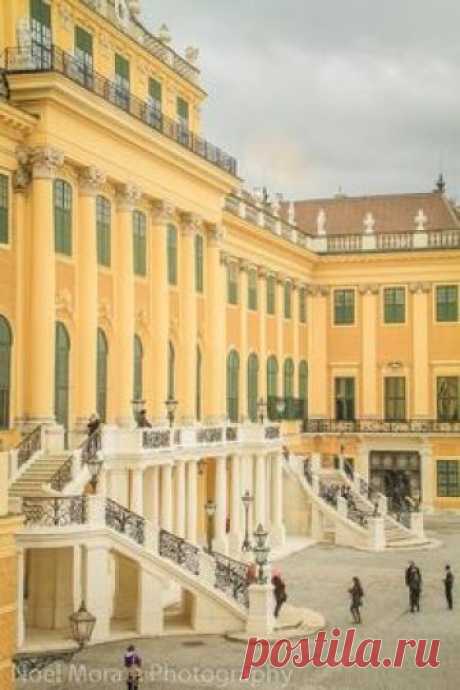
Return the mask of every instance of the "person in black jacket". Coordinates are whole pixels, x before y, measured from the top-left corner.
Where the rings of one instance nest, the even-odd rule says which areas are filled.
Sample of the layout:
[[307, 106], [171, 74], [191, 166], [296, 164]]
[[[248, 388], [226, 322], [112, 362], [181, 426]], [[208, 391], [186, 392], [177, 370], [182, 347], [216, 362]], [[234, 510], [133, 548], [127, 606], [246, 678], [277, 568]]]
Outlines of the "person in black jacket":
[[452, 593], [454, 581], [454, 576], [451, 569], [450, 565], [445, 565], [445, 576], [444, 580], [445, 592], [448, 608], [449, 610], [453, 610], [453, 595]]
[[274, 611], [274, 617], [277, 618], [282, 605], [286, 602], [287, 598], [286, 590], [286, 586], [284, 582], [279, 575], [273, 576], [271, 581], [274, 588], [273, 592], [276, 604]]
[[362, 606], [364, 593], [361, 583], [358, 577], [352, 577], [352, 587], [348, 591], [351, 597], [351, 601], [350, 610], [355, 624], [361, 624], [362, 620], [360, 612], [360, 607]]
[[409, 565], [405, 573], [405, 581], [406, 585], [409, 589], [409, 600], [410, 610], [413, 614], [415, 610], [420, 611], [420, 599], [422, 588], [422, 577], [420, 569], [416, 566], [414, 562], [410, 561]]

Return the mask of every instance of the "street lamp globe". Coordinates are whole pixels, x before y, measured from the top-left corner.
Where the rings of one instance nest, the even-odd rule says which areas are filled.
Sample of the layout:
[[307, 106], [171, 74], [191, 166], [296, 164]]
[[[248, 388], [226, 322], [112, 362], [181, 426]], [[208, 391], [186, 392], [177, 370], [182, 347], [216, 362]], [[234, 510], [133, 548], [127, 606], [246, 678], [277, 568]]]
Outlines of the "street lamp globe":
[[257, 580], [258, 584], [267, 584], [267, 577], [265, 574], [264, 569], [268, 562], [268, 555], [270, 551], [270, 548], [267, 543], [268, 533], [263, 527], [260, 523], [254, 533], [255, 543], [253, 550], [256, 562], [258, 566], [258, 576]]
[[72, 637], [81, 650], [90, 640], [96, 623], [96, 619], [86, 608], [84, 601], [82, 601], [79, 609], [69, 617], [71, 628], [71, 633]]

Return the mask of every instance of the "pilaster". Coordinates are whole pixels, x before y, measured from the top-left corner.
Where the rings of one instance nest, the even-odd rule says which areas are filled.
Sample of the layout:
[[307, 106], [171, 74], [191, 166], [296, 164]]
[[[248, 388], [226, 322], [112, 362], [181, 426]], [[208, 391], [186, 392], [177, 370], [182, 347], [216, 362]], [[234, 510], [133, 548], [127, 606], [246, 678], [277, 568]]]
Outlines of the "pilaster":
[[363, 327], [361, 329], [361, 350], [362, 354], [361, 371], [361, 416], [365, 418], [376, 418], [378, 415], [378, 386], [377, 363], [377, 336], [378, 314], [378, 299], [379, 289], [378, 285], [364, 285], [359, 287], [359, 292], [361, 296], [361, 310]]
[[224, 237], [224, 232], [221, 226], [214, 225], [208, 227], [207, 240], [207, 284], [213, 288], [209, 290], [207, 302], [207, 331], [206, 336], [207, 370], [212, 372], [212, 376], [206, 376], [204, 381], [205, 387], [205, 416], [210, 423], [221, 423], [225, 418], [225, 394], [226, 386], [225, 382], [226, 348], [226, 308], [224, 267], [221, 263], [221, 249]]
[[415, 419], [426, 419], [430, 417], [429, 349], [429, 326], [428, 321], [430, 312], [428, 302], [431, 287], [430, 283], [414, 283], [409, 285], [409, 291], [412, 297], [412, 362], [414, 374], [412, 378], [413, 385], [412, 404], [413, 413], [411, 416]]
[[309, 417], [322, 419], [328, 417], [328, 399], [329, 395], [328, 376], [328, 352], [327, 343], [328, 321], [328, 298], [330, 290], [325, 286], [315, 286], [308, 289], [307, 319], [308, 323], [308, 343], [309, 361], [308, 394]]

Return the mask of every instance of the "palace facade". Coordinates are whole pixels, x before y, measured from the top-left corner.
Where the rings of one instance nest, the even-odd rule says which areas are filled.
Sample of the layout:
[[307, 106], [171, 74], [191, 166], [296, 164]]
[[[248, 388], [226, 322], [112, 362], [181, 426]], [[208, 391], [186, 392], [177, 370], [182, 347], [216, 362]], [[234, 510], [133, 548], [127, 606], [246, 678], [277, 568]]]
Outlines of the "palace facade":
[[[357, 478], [378, 495], [384, 515], [407, 497], [425, 510], [460, 509], [460, 216], [441, 183], [431, 193], [289, 202], [244, 190], [235, 159], [204, 138], [199, 115], [205, 99], [192, 47], [183, 58], [173, 51], [166, 26], [155, 36], [143, 26], [135, 0], [4, 0], [0, 12], [0, 50], [3, 56], [0, 115], [0, 438], [10, 474], [10, 508], [25, 513], [25, 527], [18, 531], [20, 592], [17, 621], [19, 647], [67, 629], [67, 618], [83, 598], [97, 618], [94, 640], [103, 640], [120, 629], [138, 634], [161, 634], [177, 594], [168, 581], [184, 589], [182, 614], [198, 631], [234, 627], [244, 614], [191, 578], [204, 556], [193, 550], [211, 541], [214, 552], [239, 559], [246, 526], [265, 525], [275, 549], [285, 543], [286, 535], [324, 536], [328, 521], [335, 524], [338, 543], [380, 544], [385, 527], [347, 514], [347, 507], [324, 504], [323, 473], [339, 472], [361, 492]], [[103, 423], [92, 443], [85, 442], [87, 420], [96, 411]], [[152, 427], [136, 428], [135, 417], [144, 407]], [[308, 473], [294, 463], [297, 455], [311, 459]], [[160, 535], [154, 557], [143, 552]], [[252, 499], [246, 510], [242, 497], [247, 490]], [[107, 571], [111, 587], [98, 574]]]

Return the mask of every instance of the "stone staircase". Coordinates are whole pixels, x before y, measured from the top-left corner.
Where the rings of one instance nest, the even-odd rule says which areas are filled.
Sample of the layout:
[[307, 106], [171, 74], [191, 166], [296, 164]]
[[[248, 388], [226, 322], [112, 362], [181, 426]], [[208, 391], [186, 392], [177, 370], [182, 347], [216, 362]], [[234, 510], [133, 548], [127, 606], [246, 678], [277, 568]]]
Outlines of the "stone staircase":
[[47, 496], [49, 494], [44, 487], [49, 484], [54, 475], [63, 465], [67, 460], [69, 456], [69, 451], [61, 453], [51, 454], [45, 453], [36, 458], [14, 482], [10, 485], [9, 492], [10, 497], [17, 498], [26, 496], [31, 497]]

